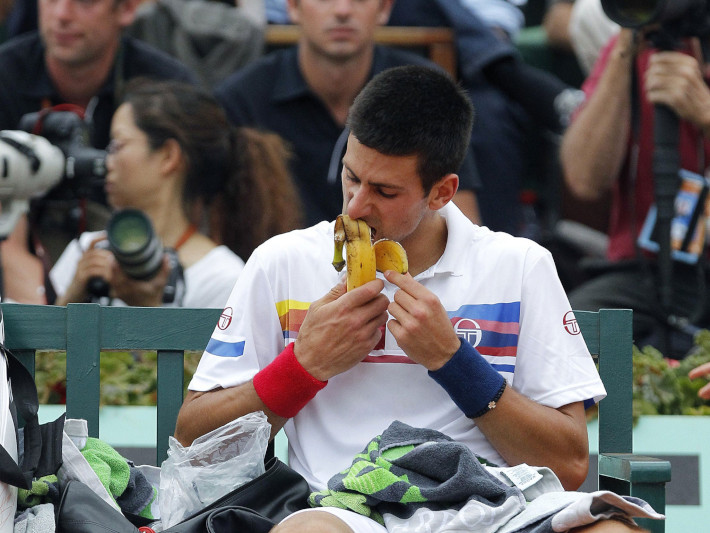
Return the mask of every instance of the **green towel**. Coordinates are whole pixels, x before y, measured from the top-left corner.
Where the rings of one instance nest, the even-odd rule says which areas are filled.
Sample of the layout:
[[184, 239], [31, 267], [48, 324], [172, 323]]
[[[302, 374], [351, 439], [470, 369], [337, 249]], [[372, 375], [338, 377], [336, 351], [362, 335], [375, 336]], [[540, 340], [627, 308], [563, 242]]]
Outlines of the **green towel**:
[[57, 484], [58, 480], [56, 475], [52, 474], [33, 480], [32, 485], [30, 489], [18, 489], [17, 497], [18, 507], [22, 509], [32, 507], [44, 503], [53, 503], [53, 499], [58, 499], [59, 493]]
[[115, 450], [109, 445], [96, 438], [89, 437], [86, 444], [81, 452], [104, 486], [114, 499], [119, 497], [126, 490], [130, 476], [130, 468], [126, 460]]

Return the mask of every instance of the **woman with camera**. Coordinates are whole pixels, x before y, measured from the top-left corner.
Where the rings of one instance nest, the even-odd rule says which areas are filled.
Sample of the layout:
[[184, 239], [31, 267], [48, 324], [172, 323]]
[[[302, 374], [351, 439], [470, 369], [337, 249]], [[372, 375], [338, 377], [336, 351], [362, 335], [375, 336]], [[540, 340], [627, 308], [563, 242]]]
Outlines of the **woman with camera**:
[[[147, 306], [222, 307], [249, 254], [261, 242], [271, 235], [295, 228], [299, 223], [296, 195], [287, 170], [286, 152], [279, 138], [249, 130], [232, 128], [218, 103], [203, 90], [184, 83], [137, 80], [127, 84], [124, 101], [113, 116], [105, 186], [108, 202], [116, 212], [109, 223], [109, 246], [106, 232], [88, 232], [71, 242], [50, 272], [50, 279], [57, 294], [56, 304], [64, 305], [70, 302], [98, 301], [118, 305]], [[116, 241], [125, 240], [129, 251], [133, 237], [125, 237], [126, 228], [134, 232], [141, 213], [145, 214], [164, 250], [154, 273], [148, 273], [149, 253], [138, 260], [138, 266], [118, 252]], [[124, 215], [128, 207], [133, 218], [126, 223]]]

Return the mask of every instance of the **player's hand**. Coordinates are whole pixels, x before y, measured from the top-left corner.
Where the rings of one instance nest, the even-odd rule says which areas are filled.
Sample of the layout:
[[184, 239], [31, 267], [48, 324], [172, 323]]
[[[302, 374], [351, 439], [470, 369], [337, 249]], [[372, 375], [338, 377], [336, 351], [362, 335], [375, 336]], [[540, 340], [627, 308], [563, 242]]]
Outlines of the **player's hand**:
[[353, 367], [368, 355], [380, 340], [382, 333], [379, 328], [387, 322], [387, 308], [389, 301], [381, 292], [384, 286], [382, 280], [376, 279], [348, 292], [344, 281], [331, 289], [325, 296], [311, 304], [299, 332], [293, 351], [301, 365], [315, 378], [324, 381]]
[[455, 333], [447, 312], [436, 295], [414, 280], [410, 274], [402, 274], [392, 271], [387, 271], [384, 278], [399, 287], [389, 308], [392, 318], [388, 323], [388, 329], [409, 358], [431, 370], [435, 370], [444, 365], [459, 348], [460, 340]]

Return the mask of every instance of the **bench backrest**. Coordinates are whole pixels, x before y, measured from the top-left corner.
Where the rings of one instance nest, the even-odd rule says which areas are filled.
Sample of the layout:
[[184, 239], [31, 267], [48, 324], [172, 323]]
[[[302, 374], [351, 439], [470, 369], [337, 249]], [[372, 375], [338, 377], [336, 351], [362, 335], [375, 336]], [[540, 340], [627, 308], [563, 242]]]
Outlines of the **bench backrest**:
[[[3, 303], [7, 346], [33, 373], [36, 350], [67, 352], [67, 417], [87, 419], [90, 436], [99, 437], [99, 411], [100, 385], [99, 356], [110, 357], [108, 350], [158, 350], [157, 433], [157, 465], [166, 458], [169, 436], [173, 434], [177, 415], [183, 399], [183, 357], [185, 351], [203, 350], [222, 312], [216, 309], [105, 307], [94, 304], [70, 304], [66, 307], [13, 304]], [[632, 409], [631, 310], [603, 310], [598, 312], [576, 312], [577, 323], [592, 354], [599, 359], [600, 373], [609, 394], [600, 404], [599, 452], [632, 453]]]
[[66, 307], [13, 304], [2, 303], [5, 322], [6, 345], [34, 375], [35, 351], [67, 351], [66, 413], [68, 418], [87, 419], [90, 436], [99, 438], [100, 377], [99, 359], [102, 352], [104, 357], [110, 357], [108, 350], [157, 350], [157, 425], [156, 464], [160, 465], [167, 456], [168, 439], [174, 432], [177, 415], [183, 400], [184, 351], [204, 350], [221, 313], [218, 309], [105, 307], [95, 304], [70, 304]]

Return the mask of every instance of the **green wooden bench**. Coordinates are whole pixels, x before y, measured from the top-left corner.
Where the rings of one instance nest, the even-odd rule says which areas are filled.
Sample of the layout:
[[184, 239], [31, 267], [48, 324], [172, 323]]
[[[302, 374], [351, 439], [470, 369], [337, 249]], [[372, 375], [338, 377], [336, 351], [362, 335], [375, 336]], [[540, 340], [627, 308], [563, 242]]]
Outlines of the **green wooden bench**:
[[90, 437], [99, 437], [99, 413], [100, 383], [99, 360], [101, 352], [110, 358], [110, 350], [157, 350], [157, 430], [156, 457], [158, 466], [167, 457], [168, 437], [173, 434], [178, 412], [182, 403], [184, 368], [183, 363], [184, 351], [204, 350], [217, 321], [221, 310], [212, 309], [105, 307], [95, 304], [70, 304], [65, 307], [2, 303], [5, 322], [6, 345], [34, 375], [35, 351], [58, 351], [67, 353], [66, 413], [68, 418], [87, 419]]
[[[67, 417], [87, 419], [90, 436], [99, 437], [100, 355], [110, 357], [110, 350], [156, 350], [158, 354], [158, 368], [156, 465], [167, 457], [168, 439], [173, 433], [178, 412], [182, 402], [184, 351], [204, 349], [220, 315], [220, 310], [212, 309], [102, 307], [96, 304], [70, 304], [65, 307], [2, 303], [7, 346], [33, 373], [36, 350], [67, 352]], [[632, 455], [632, 339], [630, 310], [602, 310], [598, 312], [576, 312], [577, 322], [591, 353], [598, 359], [600, 374], [609, 394], [599, 405], [599, 488], [642, 498], [647, 501], [659, 512], [665, 512], [665, 483], [670, 481], [670, 462]], [[645, 526], [655, 532], [664, 532], [664, 522], [650, 521]]]
[[[665, 484], [671, 480], [671, 466], [669, 461], [633, 454], [633, 420], [632, 311], [625, 309], [606, 309], [598, 312], [574, 311], [577, 321], [589, 350], [598, 362], [600, 375], [607, 391], [607, 397], [599, 403], [599, 452], [598, 467], [599, 471], [598, 486], [599, 490], [609, 490], [619, 494], [635, 496], [646, 500], [657, 512], [665, 513]], [[654, 520], [639, 520], [639, 523], [654, 533], [665, 532], [665, 522]]]

